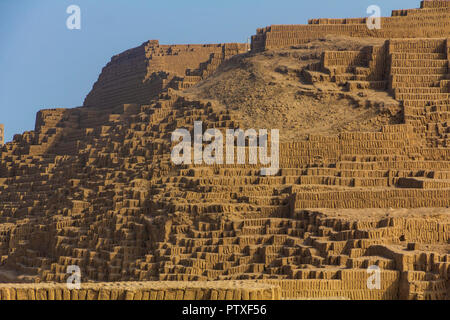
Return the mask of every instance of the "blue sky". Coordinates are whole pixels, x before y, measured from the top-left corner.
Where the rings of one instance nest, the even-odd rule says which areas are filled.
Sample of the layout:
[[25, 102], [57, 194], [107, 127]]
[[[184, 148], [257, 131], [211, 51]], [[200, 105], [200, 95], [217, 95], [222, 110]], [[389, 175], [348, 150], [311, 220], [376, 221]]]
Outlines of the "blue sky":
[[[102, 68], [113, 55], [137, 46], [150, 39], [159, 39], [161, 44], [244, 42], [260, 27], [272, 24], [295, 24], [306, 23], [309, 18], [331, 17], [336, 18], [366, 16], [366, 7], [376, 4], [381, 7], [383, 16], [389, 16], [392, 9], [419, 7], [419, 0], [359, 0], [347, 1], [325, 0], [308, 1], [296, 0], [228, 0], [224, 1], [210, 0], [20, 0], [0, 0], [0, 122], [5, 124], [6, 140], [10, 141], [14, 134], [33, 129], [37, 110], [55, 107], [76, 107], [82, 105], [84, 98], [91, 88]], [[68, 30], [65, 22], [69, 16], [66, 12], [67, 7], [74, 4], [81, 8], [81, 30]]]

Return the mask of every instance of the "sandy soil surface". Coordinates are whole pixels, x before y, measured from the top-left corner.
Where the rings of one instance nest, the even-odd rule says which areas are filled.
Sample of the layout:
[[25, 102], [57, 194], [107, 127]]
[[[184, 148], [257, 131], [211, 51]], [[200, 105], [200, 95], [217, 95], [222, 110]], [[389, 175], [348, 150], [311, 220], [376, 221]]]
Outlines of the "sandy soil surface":
[[254, 54], [245, 54], [234, 57], [223, 64], [214, 75], [182, 93], [193, 98], [214, 100], [219, 108], [227, 109], [243, 128], [280, 128], [280, 140], [285, 141], [304, 139], [310, 134], [336, 134], [343, 131], [378, 131], [382, 125], [400, 122], [398, 102], [383, 91], [366, 90], [358, 92], [345, 92], [333, 82], [311, 84], [306, 82], [301, 71], [309, 65], [320, 62], [320, 57], [325, 50], [358, 50], [368, 45], [381, 44], [382, 40], [329, 37], [293, 48]]

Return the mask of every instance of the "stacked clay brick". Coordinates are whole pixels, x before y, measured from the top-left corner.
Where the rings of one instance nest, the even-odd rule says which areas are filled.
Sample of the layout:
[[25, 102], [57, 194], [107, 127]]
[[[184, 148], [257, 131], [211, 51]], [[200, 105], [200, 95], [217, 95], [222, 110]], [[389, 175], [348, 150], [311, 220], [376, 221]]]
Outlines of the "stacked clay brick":
[[[325, 51], [320, 64], [313, 64], [303, 71], [305, 78], [311, 82], [328, 81], [343, 87], [347, 90], [354, 91], [367, 89], [380, 90], [389, 90], [395, 98], [402, 104], [404, 116], [404, 122], [414, 133], [423, 138], [427, 146], [438, 147], [448, 147], [448, 135], [450, 131], [448, 127], [450, 91], [450, 74], [449, 67], [450, 39], [390, 39], [380, 46], [369, 46], [359, 51]], [[432, 153], [441, 152], [444, 156], [448, 155], [446, 149], [433, 149]]]
[[106, 107], [116, 106], [126, 103], [145, 103], [159, 94], [164, 89], [170, 88], [183, 89], [189, 87], [213, 73], [221, 62], [233, 55], [246, 52], [246, 44], [219, 44], [197, 45], [160, 45], [157, 40], [151, 40], [136, 48], [131, 49], [113, 57], [109, 63], [104, 67], [99, 78], [86, 98], [84, 104], [85, 106]]
[[411, 125], [417, 133], [427, 139], [428, 144], [438, 147], [449, 147], [447, 123], [450, 119], [450, 76], [449, 66], [450, 52], [450, 39], [422, 40], [395, 40], [389, 42], [389, 51], [391, 55], [390, 88], [393, 92], [396, 99], [403, 102], [406, 123]]
[[[369, 46], [359, 51], [328, 51], [324, 52], [320, 64], [312, 65], [309, 69], [304, 71], [305, 78], [313, 82], [317, 79], [316, 71], [321, 73], [319, 78], [336, 83], [340, 85], [346, 86], [346, 89], [352, 91], [362, 89], [385, 90], [389, 82], [384, 78], [387, 72], [388, 62], [387, 58], [389, 53], [385, 44], [381, 46]], [[326, 73], [325, 78], [322, 73]]]
[[[90, 108], [75, 109], [58, 124], [71, 132], [52, 146], [53, 153], [13, 155], [21, 143], [7, 144], [11, 151], [2, 153], [2, 263], [24, 274], [38, 274], [42, 281], [65, 281], [68, 265], [79, 265], [86, 279], [98, 281], [149, 280], [174, 281], [256, 279], [281, 286], [284, 298], [342, 297], [374, 299], [408, 297], [442, 297], [449, 266], [448, 255], [437, 255], [420, 266], [413, 261], [425, 253], [419, 251], [409, 265], [403, 261], [407, 255], [392, 248], [393, 243], [400, 245], [402, 236], [414, 243], [447, 244], [449, 237], [449, 222], [431, 223], [424, 217], [416, 221], [388, 219], [366, 225], [355, 222], [344, 224], [338, 219], [321, 218], [321, 212], [307, 211], [301, 208], [439, 207], [449, 206], [448, 188], [396, 188], [401, 176], [410, 179], [428, 169], [428, 177], [450, 171], [449, 160], [431, 161], [424, 152], [423, 160], [408, 159], [409, 152], [421, 152], [412, 147], [408, 132], [389, 128], [379, 133], [348, 133], [334, 139], [316, 136], [305, 142], [281, 145], [281, 175], [261, 178], [257, 169], [249, 166], [210, 167], [200, 166], [177, 168], [170, 164], [170, 132], [177, 127], [192, 128], [194, 120], [202, 120], [208, 127], [227, 128], [239, 126], [227, 114], [214, 111], [211, 106], [165, 94], [151, 105], [125, 105], [103, 120]], [[382, 290], [367, 290], [364, 280], [365, 269], [373, 263], [382, 267]], [[440, 289], [414, 293], [411, 279]], [[368, 146], [352, 157], [341, 152], [353, 153], [364, 140]], [[78, 145], [77, 157], [67, 152], [67, 144]], [[316, 157], [313, 152], [319, 152], [324, 165], [312, 165]], [[302, 190], [302, 186], [312, 186], [312, 191]], [[92, 126], [100, 121], [105, 121], [100, 127]], [[83, 121], [90, 114], [93, 122]], [[39, 131], [47, 130], [42, 122]]]
[[308, 25], [274, 25], [256, 30], [257, 34], [252, 37], [252, 51], [259, 51], [299, 45], [311, 40], [320, 38], [326, 35], [332, 35], [358, 37], [395, 38], [446, 38], [450, 36], [450, 1], [431, 0], [433, 1], [422, 1], [420, 9], [399, 10], [393, 11], [392, 17], [381, 18], [381, 29], [368, 29], [367, 22], [368, 18], [334, 19], [310, 19]]
[[[321, 73], [326, 80], [343, 86], [345, 90], [389, 90], [404, 107], [404, 124], [384, 126], [379, 132], [346, 132], [336, 135], [310, 135], [307, 140], [282, 143], [280, 147], [280, 172], [274, 176], [260, 176], [261, 165], [173, 165], [170, 158], [172, 148], [171, 133], [180, 127], [193, 132], [194, 121], [203, 121], [203, 129], [216, 128], [222, 131], [241, 126], [228, 112], [216, 109], [212, 103], [180, 97], [172, 88], [181, 89], [210, 75], [223, 60], [242, 51], [239, 45], [211, 46], [161, 46], [154, 41], [115, 57], [105, 68], [83, 107], [72, 109], [51, 109], [38, 112], [35, 130], [19, 135], [0, 149], [0, 269], [37, 277], [38, 285], [0, 285], [1, 299], [50, 298], [160, 299], [245, 297], [262, 297], [267, 288], [267, 298], [444, 299], [449, 295], [450, 258], [448, 247], [450, 239], [450, 150], [447, 145], [448, 77], [449, 41], [440, 39], [393, 39], [378, 47], [369, 47], [357, 52], [325, 52], [320, 65], [308, 67], [304, 74]], [[112, 284], [86, 284], [85, 291], [70, 291], [47, 282], [65, 282], [70, 264], [81, 268], [83, 282], [108, 282]], [[169, 82], [149, 93], [148, 87], [136, 87], [136, 83], [159, 75], [158, 70], [166, 74], [177, 74]], [[367, 268], [373, 265], [381, 267], [381, 287], [372, 290], [367, 287]], [[229, 293], [229, 285], [221, 289], [221, 281], [250, 281], [256, 293], [238, 290]], [[395, 214], [401, 209], [426, 211], [413, 217]], [[364, 217], [377, 208], [392, 213], [371, 218]], [[186, 282], [203, 292], [187, 295]], [[121, 285], [120, 281], [140, 281], [139, 291], [130, 283]], [[350, 218], [341, 217], [348, 209], [358, 212]], [[202, 57], [189, 65], [196, 53]], [[440, 214], [433, 214], [432, 208], [440, 208]], [[159, 281], [153, 285], [144, 281]]]
[[80, 289], [76, 289], [68, 288], [66, 284], [50, 284], [46, 283], [38, 284], [0, 284], [0, 300], [116, 300], [277, 300], [281, 298], [281, 291], [279, 287], [275, 285], [256, 283], [253, 281], [230, 281], [226, 282], [197, 282], [193, 283], [174, 282], [170, 283], [146, 282], [84, 283]]
[[2, 124], [0, 124], [0, 146], [2, 146], [5, 142], [4, 133], [5, 135], [4, 126], [3, 124]]

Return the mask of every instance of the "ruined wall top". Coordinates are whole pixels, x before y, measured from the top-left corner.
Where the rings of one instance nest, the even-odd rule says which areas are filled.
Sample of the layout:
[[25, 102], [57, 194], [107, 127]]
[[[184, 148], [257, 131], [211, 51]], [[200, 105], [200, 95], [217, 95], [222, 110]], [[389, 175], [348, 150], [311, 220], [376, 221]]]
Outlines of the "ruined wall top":
[[252, 36], [252, 51], [262, 51], [268, 49], [273, 49], [298, 45], [328, 35], [358, 37], [367, 38], [365, 37], [390, 39], [395, 38], [446, 38], [450, 37], [450, 1], [434, 0], [421, 2], [420, 8], [393, 10], [391, 17], [380, 17], [379, 27], [373, 28], [368, 27], [369, 18], [365, 17], [359, 18], [330, 19], [324, 18], [314, 19], [310, 19], [306, 25], [297, 24], [289, 25], [273, 25], [257, 29], [256, 35]]
[[422, 9], [427, 8], [443, 8], [450, 7], [450, 0], [426, 0], [421, 2], [421, 7]]
[[5, 143], [4, 138], [4, 125], [2, 124], [0, 124], [0, 146], [4, 144]]
[[178, 82], [188, 77], [184, 86], [190, 85], [206, 77], [223, 61], [233, 55], [248, 51], [247, 44], [243, 43], [191, 44], [179, 44], [163, 45], [157, 40], [149, 40], [137, 47], [125, 51], [112, 57], [111, 61], [104, 67], [97, 81], [84, 101], [84, 106], [106, 108], [112, 108], [124, 103], [146, 104], [164, 90], [169, 87], [176, 88], [180, 86]]

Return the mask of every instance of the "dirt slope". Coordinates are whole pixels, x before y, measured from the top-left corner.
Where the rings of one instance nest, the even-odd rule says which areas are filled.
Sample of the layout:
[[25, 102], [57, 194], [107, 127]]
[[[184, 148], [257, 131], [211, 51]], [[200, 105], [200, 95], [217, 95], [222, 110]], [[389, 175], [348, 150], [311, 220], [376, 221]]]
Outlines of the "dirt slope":
[[247, 128], [279, 128], [282, 141], [298, 140], [315, 133], [334, 134], [344, 131], [378, 131], [383, 124], [399, 123], [399, 104], [386, 93], [369, 90], [362, 92], [345, 93], [334, 83], [320, 84], [309, 84], [302, 75], [302, 70], [309, 65], [319, 62], [323, 51], [358, 50], [367, 45], [379, 44], [380, 40], [328, 37], [298, 47], [255, 54], [245, 54], [236, 56], [222, 65], [213, 76], [184, 92], [187, 96], [218, 101], [219, 106], [226, 109]]

